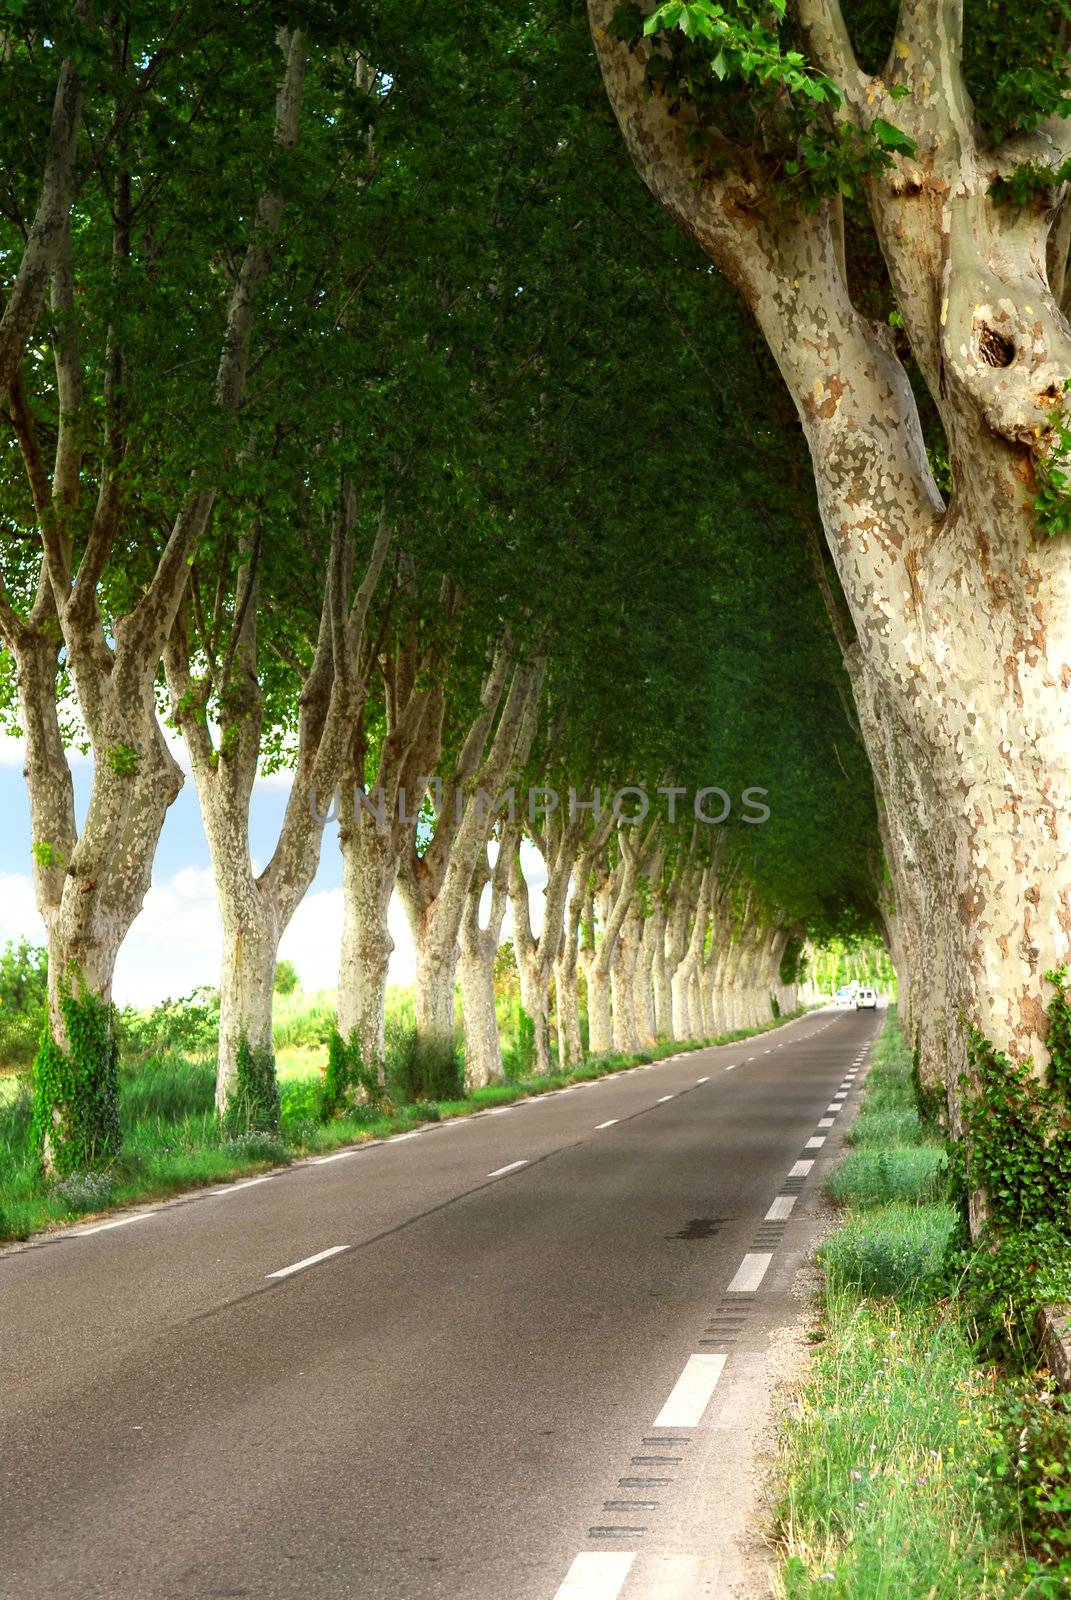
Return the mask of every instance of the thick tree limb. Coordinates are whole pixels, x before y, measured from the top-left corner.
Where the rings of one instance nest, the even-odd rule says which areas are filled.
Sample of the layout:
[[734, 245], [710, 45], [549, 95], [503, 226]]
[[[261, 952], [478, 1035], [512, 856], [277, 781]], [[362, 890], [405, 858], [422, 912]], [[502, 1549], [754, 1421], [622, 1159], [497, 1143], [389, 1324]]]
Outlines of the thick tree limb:
[[38, 208], [28, 236], [14, 284], [0, 321], [0, 394], [8, 393], [43, 303], [53, 265], [66, 226], [75, 184], [76, 151], [82, 116], [83, 92], [81, 82], [71, 60], [64, 60], [59, 71]]

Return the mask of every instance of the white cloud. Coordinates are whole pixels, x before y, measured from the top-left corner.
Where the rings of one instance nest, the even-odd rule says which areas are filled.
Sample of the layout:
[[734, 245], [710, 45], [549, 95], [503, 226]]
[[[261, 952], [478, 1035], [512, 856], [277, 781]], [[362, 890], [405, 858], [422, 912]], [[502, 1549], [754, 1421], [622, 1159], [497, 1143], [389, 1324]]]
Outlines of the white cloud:
[[37, 911], [33, 884], [31, 874], [0, 873], [0, 940], [17, 940], [23, 936], [35, 944], [43, 944], [45, 937], [44, 926]]

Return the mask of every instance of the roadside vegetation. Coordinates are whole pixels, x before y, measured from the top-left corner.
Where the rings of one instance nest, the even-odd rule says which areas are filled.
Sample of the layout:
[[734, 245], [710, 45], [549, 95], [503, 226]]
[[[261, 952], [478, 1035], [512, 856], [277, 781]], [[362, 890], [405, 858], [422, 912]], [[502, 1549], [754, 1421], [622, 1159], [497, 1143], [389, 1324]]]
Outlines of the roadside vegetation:
[[[778, 1018], [753, 1029], [688, 1043], [660, 1041], [644, 1052], [589, 1056], [571, 1068], [536, 1073], [532, 1034], [507, 976], [497, 1000], [505, 1080], [465, 1092], [463, 1050], [422, 1036], [415, 1023], [413, 989], [396, 987], [388, 991], [385, 1084], [361, 1103], [334, 1110], [328, 1072], [335, 1011], [332, 992], [306, 995], [295, 985], [276, 997], [275, 1039], [280, 1105], [279, 1128], [269, 1131], [219, 1118], [215, 1104], [219, 998], [213, 989], [162, 1003], [146, 1012], [122, 1011], [115, 1016], [121, 1051], [119, 1074], [120, 1151], [104, 1168], [50, 1183], [41, 1172], [32, 1145], [33, 1094], [29, 1066], [44, 1017], [44, 987], [4, 988], [5, 1041], [13, 1041], [0, 1082], [0, 1243], [118, 1206], [165, 1197], [189, 1188], [224, 1181], [355, 1142], [380, 1138], [429, 1122], [468, 1114], [713, 1043], [724, 1043], [778, 1026]], [[38, 967], [38, 953], [26, 944], [0, 958], [0, 982]]]
[[850, 1150], [829, 1180], [828, 1192], [845, 1210], [841, 1224], [819, 1251], [824, 1274], [812, 1369], [783, 1435], [778, 1533], [782, 1557], [782, 1593], [790, 1600], [1053, 1600], [1071, 1594], [1071, 1418], [1066, 1397], [1056, 1394], [1037, 1353], [1017, 1335], [995, 1344], [972, 1287], [973, 1256], [965, 1245], [960, 1188], [950, 1167], [942, 1131], [917, 1102], [909, 1048], [893, 1008], [875, 1049], [860, 1116], [844, 1136]]

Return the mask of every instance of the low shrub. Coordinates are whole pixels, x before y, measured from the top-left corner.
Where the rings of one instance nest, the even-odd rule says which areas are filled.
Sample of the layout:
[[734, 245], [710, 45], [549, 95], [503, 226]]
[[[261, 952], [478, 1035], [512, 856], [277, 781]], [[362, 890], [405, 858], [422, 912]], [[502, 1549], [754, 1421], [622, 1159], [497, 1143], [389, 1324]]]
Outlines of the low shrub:
[[388, 1094], [396, 1103], [413, 1104], [417, 1102], [460, 1099], [464, 1092], [463, 1065], [455, 1040], [423, 1032], [414, 1024], [389, 1018], [386, 1029], [386, 1077]]
[[114, 1185], [111, 1175], [106, 1172], [74, 1172], [51, 1188], [51, 1196], [64, 1210], [76, 1213], [94, 1212], [105, 1208], [112, 1199]]

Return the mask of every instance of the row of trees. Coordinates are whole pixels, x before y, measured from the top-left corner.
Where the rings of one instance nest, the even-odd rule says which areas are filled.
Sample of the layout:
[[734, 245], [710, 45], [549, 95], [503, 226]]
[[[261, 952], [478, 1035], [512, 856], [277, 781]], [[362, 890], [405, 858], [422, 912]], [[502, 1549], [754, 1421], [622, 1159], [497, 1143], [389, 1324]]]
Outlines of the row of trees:
[[[549, 1066], [552, 982], [562, 1058], [580, 1053], [578, 975], [586, 983], [591, 1050], [634, 1047], [659, 1032], [687, 1038], [768, 1014], [771, 994], [787, 1005], [803, 935], [871, 927], [881, 878], [869, 778], [822, 603], [813, 504], [791, 423], [770, 402], [770, 366], [702, 257], [655, 217], [628, 176], [582, 24], [554, 1], [499, 6], [383, 6], [371, 17], [326, 0], [283, 6], [28, 4], [6, 21], [0, 385], [8, 428], [0, 449], [3, 659], [9, 716], [25, 737], [35, 883], [49, 948], [49, 1036], [37, 1061], [37, 1130], [48, 1171], [104, 1157], [114, 1133], [114, 1038], [107, 1020], [115, 958], [143, 902], [164, 817], [182, 782], [167, 725], [185, 741], [212, 863], [224, 933], [217, 1103], [225, 1115], [272, 1117], [271, 1009], [278, 943], [317, 870], [328, 815], [338, 820], [345, 908], [337, 1028], [356, 1085], [382, 1069], [389, 900], [401, 893], [417, 946], [417, 1023], [427, 1036], [453, 1038], [455, 982], [461, 984], [469, 1082], [501, 1072], [491, 977], [505, 906], [512, 901], [522, 992], [541, 1067]], [[290, 771], [288, 800], [271, 859], [258, 870], [250, 848], [250, 809], [257, 772]], [[545, 915], [537, 934], [518, 851], [524, 833], [546, 864]], [[85, 818], [76, 817], [67, 751], [73, 738], [91, 750], [94, 782]], [[717, 787], [730, 801], [722, 821], [697, 818], [694, 796]], [[726, 803], [710, 792], [699, 803], [715, 819]]]

